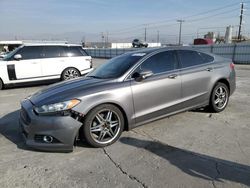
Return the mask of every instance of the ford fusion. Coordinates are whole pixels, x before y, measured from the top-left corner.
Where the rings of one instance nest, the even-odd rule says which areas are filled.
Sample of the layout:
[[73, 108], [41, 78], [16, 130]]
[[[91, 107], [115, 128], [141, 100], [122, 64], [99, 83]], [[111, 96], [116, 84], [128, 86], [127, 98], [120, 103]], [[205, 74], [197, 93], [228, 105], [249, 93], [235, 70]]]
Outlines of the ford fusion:
[[220, 57], [215, 55], [194, 50], [190, 48], [162, 48], [158, 49], [150, 49], [123, 54], [110, 60], [90, 73], [84, 78], [78, 78], [53, 85], [42, 90], [25, 99], [21, 102], [20, 123], [22, 132], [28, 146], [42, 150], [54, 150], [72, 151], [76, 139], [86, 140], [92, 147], [103, 147], [114, 143], [121, 135], [124, 130], [129, 130], [137, 126], [177, 113], [188, 110], [208, 106], [213, 112], [220, 112], [225, 109], [229, 101], [229, 96], [235, 91], [235, 74], [234, 65], [231, 60]]

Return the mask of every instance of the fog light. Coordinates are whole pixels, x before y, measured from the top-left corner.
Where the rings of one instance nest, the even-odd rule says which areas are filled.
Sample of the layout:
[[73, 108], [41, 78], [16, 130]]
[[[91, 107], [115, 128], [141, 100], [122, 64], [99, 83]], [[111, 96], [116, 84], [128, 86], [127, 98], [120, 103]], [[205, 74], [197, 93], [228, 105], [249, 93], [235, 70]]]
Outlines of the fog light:
[[43, 139], [44, 142], [48, 143], [52, 143], [53, 141], [53, 137], [51, 136], [44, 136]]

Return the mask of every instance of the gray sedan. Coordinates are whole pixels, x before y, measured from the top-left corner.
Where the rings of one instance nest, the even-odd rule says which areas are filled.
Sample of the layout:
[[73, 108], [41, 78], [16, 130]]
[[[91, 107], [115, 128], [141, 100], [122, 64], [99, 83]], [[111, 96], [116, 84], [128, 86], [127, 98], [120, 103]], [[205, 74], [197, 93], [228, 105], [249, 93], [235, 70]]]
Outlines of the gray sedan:
[[187, 110], [208, 106], [211, 111], [218, 112], [223, 111], [226, 107], [229, 101], [229, 96], [235, 91], [235, 74], [234, 65], [231, 60], [214, 55], [194, 50], [190, 48], [161, 48], [159, 49], [150, 49], [123, 54], [110, 60], [89, 74], [84, 78], [80, 78], [53, 85], [36, 93], [22, 101], [21, 106], [20, 123], [22, 132], [25, 138], [27, 145], [37, 149], [46, 150], [54, 150], [72, 151], [75, 140], [79, 138], [88, 142], [91, 146], [98, 147], [103, 147], [114, 143], [120, 136], [124, 130], [128, 130], [146, 123]]

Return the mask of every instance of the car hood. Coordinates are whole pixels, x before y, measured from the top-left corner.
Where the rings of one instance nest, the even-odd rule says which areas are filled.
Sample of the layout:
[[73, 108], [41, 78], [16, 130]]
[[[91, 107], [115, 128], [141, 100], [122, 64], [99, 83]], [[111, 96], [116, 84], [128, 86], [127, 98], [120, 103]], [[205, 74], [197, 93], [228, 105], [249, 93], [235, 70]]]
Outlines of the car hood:
[[86, 77], [84, 78], [80, 78], [62, 82], [55, 84], [45, 88], [30, 96], [28, 98], [35, 106], [39, 106], [43, 105], [56, 103], [58, 102], [70, 100], [70, 99], [75, 98], [84, 94], [85, 93], [89, 93], [91, 89], [98, 86], [98, 85], [102, 85], [107, 83], [114, 82], [114, 80], [100, 79], [90, 78]]

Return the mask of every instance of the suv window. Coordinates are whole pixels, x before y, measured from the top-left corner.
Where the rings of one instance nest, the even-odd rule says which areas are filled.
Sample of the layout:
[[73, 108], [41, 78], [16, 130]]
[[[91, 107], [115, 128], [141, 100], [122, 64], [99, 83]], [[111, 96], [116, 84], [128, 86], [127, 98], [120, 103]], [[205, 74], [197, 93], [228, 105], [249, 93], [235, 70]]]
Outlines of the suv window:
[[21, 55], [23, 60], [32, 59], [37, 59], [42, 57], [42, 55], [43, 47], [41, 46], [25, 46], [19, 50], [18, 51], [16, 54], [20, 54]]
[[44, 57], [47, 58], [53, 58], [62, 57], [66, 57], [66, 53], [63, 46], [44, 46]]
[[166, 52], [161, 52], [157, 54], [152, 56], [143, 62], [139, 67], [142, 72], [142, 70], [145, 71], [150, 70], [155, 74], [156, 74], [173, 70], [176, 68], [177, 68], [177, 61], [176, 56], [174, 52], [175, 51], [164, 51]]
[[66, 54], [68, 57], [83, 56], [87, 56], [86, 52], [80, 47], [78, 46], [71, 46], [69, 47], [65, 47]]
[[183, 68], [189, 67], [197, 65], [200, 65], [206, 63], [211, 62], [210, 60], [214, 61], [213, 60], [213, 57], [209, 56], [210, 57], [207, 57], [208, 55], [195, 51], [189, 50], [179, 50], [178, 52], [180, 59]]

